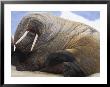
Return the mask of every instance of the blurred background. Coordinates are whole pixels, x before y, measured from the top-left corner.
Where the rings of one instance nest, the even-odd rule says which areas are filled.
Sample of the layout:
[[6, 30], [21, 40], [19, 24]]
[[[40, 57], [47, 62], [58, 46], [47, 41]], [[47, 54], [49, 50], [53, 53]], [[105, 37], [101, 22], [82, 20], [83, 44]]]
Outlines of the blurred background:
[[17, 26], [23, 17], [29, 14], [30, 13], [49, 13], [50, 15], [59, 16], [66, 19], [80, 22], [84, 23], [91, 26], [92, 27], [98, 30], [99, 32], [100, 30], [100, 11], [53, 11], [43, 12], [45, 11], [41, 12], [37, 12], [25, 11], [12, 11], [11, 14], [11, 31], [12, 35], [14, 35], [16, 30]]

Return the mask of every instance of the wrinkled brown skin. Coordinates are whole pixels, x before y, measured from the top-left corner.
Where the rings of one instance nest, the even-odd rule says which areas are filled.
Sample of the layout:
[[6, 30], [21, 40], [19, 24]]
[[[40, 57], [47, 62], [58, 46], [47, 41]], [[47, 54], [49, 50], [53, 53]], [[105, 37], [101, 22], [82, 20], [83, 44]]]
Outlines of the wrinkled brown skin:
[[[67, 76], [73, 76], [77, 77], [82, 76], [87, 76], [94, 73], [100, 72], [100, 49], [99, 32], [96, 31], [96, 30], [89, 26], [82, 23], [71, 21], [57, 17], [46, 14], [31, 14], [29, 15], [24, 17], [19, 24], [16, 31], [14, 38], [15, 38], [14, 41], [15, 42], [23, 35], [26, 30], [28, 30], [30, 31], [27, 35], [21, 42], [16, 45], [16, 50], [12, 56], [12, 60], [16, 58], [17, 63], [15, 62], [11, 63], [14, 65], [15, 65], [17, 70], [22, 71], [38, 71], [36, 70], [47, 72], [64, 74], [62, 75]], [[38, 34], [38, 39], [32, 52], [30, 51], [31, 47], [32, 44], [35, 37], [36, 33]], [[26, 27], [27, 23], [30, 26]], [[30, 22], [28, 21], [31, 20]]]

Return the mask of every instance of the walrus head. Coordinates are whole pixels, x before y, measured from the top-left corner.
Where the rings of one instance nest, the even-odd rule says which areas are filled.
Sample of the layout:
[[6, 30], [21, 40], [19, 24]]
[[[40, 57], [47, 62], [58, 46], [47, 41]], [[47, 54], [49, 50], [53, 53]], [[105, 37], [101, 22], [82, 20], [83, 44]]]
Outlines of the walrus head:
[[42, 14], [31, 14], [33, 15], [29, 15], [23, 18], [19, 24], [16, 31], [14, 38], [15, 38], [14, 41], [14, 45], [15, 45], [17, 49], [21, 50], [23, 52], [31, 52], [37, 49], [45, 44], [56, 35], [59, 30], [58, 26], [57, 28], [54, 27], [58, 25], [53, 25], [54, 20], [46, 19], [46, 17], [41, 15]]

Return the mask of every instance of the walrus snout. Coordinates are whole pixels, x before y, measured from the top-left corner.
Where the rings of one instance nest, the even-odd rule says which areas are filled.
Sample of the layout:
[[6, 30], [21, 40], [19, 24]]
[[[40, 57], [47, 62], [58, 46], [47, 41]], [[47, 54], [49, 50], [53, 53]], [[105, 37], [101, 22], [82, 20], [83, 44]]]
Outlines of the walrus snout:
[[[15, 46], [21, 43], [26, 43], [26, 41], [28, 45], [29, 44], [31, 44], [30, 51], [33, 51], [35, 45], [37, 40], [38, 40], [38, 36], [39, 37], [43, 34], [41, 33], [45, 31], [44, 30], [42, 26], [42, 23], [38, 20], [36, 20], [32, 18], [28, 19], [28, 22], [22, 27], [26, 28], [21, 30], [21, 33], [23, 31], [23, 32], [25, 32], [21, 34], [23, 35], [19, 35], [22, 36], [16, 40], [15, 45]], [[30, 40], [31, 38], [31, 41], [29, 43], [27, 42], [26, 38], [28, 38], [28, 36]], [[27, 21], [27, 17], [25, 20]], [[21, 25], [20, 24], [20, 26], [21, 26]], [[26, 27], [24, 27], [24, 26], [25, 26]], [[18, 28], [19, 28], [19, 27], [18, 26]], [[24, 31], [23, 30], [26, 30]], [[32, 38], [33, 38], [34, 39], [32, 39]]]

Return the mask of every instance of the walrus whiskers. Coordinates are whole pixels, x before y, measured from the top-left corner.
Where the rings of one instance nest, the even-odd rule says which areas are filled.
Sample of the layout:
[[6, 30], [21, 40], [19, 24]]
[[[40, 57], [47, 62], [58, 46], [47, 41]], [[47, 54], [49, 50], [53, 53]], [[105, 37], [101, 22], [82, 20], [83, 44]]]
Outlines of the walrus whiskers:
[[38, 38], [38, 34], [37, 33], [34, 39], [33, 43], [31, 47], [31, 51], [32, 51], [35, 45], [37, 38]]
[[23, 40], [25, 38], [29, 31], [26, 31], [23, 35], [15, 44], [17, 44], [21, 42], [21, 40]]

